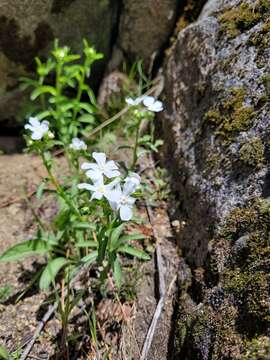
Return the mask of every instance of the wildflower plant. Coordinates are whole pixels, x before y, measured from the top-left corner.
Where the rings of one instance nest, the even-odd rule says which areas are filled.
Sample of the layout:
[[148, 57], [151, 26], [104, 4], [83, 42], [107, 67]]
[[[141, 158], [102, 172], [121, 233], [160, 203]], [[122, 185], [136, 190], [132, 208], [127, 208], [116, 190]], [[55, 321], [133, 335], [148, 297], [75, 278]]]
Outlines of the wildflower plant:
[[[131, 166], [132, 171], [135, 168], [139, 157], [145, 153], [152, 152], [157, 152], [158, 147], [162, 145], [163, 141], [159, 139], [155, 140], [154, 133], [154, 129], [153, 122], [155, 118], [155, 113], [163, 112], [163, 103], [151, 96], [144, 95], [136, 98], [128, 97], [125, 99], [126, 103], [130, 106], [130, 114], [134, 120], [135, 136], [135, 140], [133, 146], [127, 146], [133, 149], [133, 158]], [[149, 122], [150, 134], [140, 135], [141, 125], [143, 121]]]
[[[122, 281], [121, 262], [121, 254], [133, 256], [146, 260], [150, 258], [143, 250], [130, 246], [129, 241], [144, 238], [141, 234], [126, 235], [124, 232], [127, 222], [132, 220], [134, 204], [140, 193], [140, 177], [134, 173], [122, 175], [117, 162], [107, 159], [103, 152], [95, 152], [91, 155], [87, 149], [87, 145], [81, 138], [90, 125], [96, 123], [96, 111], [94, 94], [85, 80], [89, 77], [92, 63], [102, 57], [84, 40], [84, 56], [83, 63], [74, 63], [79, 59], [79, 55], [71, 54], [68, 47], [59, 47], [57, 40], [50, 58], [44, 64], [36, 58], [37, 66], [38, 80], [23, 79], [24, 85], [34, 87], [31, 97], [32, 101], [41, 100], [25, 126], [26, 134], [27, 151], [40, 156], [48, 173], [37, 190], [39, 199], [48, 190], [54, 194], [58, 207], [58, 211], [51, 224], [45, 224], [39, 219], [36, 236], [10, 248], [0, 257], [0, 261], [16, 260], [28, 255], [45, 255], [46, 263], [38, 275], [40, 289], [46, 289], [57, 285], [59, 278], [68, 283], [83, 264], [92, 264], [96, 270], [97, 283], [104, 285], [109, 274], [113, 273], [116, 285], [119, 289]], [[70, 172], [68, 176], [60, 176], [54, 152], [56, 148], [63, 152], [69, 165]], [[55, 85], [48, 85], [45, 80], [52, 72], [55, 76]], [[69, 87], [77, 90], [76, 98], [69, 98], [66, 94]], [[81, 99], [84, 92], [88, 97], [88, 101]]]
[[[155, 141], [153, 123], [155, 114], [163, 110], [163, 103], [151, 96], [127, 97], [126, 102], [129, 106], [129, 116], [132, 121], [135, 138], [132, 148], [132, 161], [130, 167], [124, 166], [124, 174], [116, 161], [108, 158], [104, 152], [89, 152], [89, 145], [84, 138], [95, 126], [99, 121], [95, 97], [89, 83], [92, 64], [103, 57], [98, 53], [84, 39], [83, 44], [83, 57], [77, 54], [72, 54], [68, 46], [60, 47], [56, 40], [49, 60], [43, 62], [36, 57], [37, 71], [37, 79], [22, 78], [24, 88], [32, 88], [30, 97], [34, 106], [25, 126], [25, 138], [28, 152], [40, 156], [47, 173], [36, 191], [36, 196], [39, 200], [48, 191], [53, 194], [57, 212], [49, 223], [42, 220], [32, 209], [37, 221], [37, 230], [34, 236], [6, 250], [0, 257], [0, 262], [17, 260], [30, 255], [44, 256], [46, 260], [45, 264], [35, 276], [31, 284], [38, 280], [40, 289], [46, 289], [53, 287], [62, 322], [62, 346], [68, 352], [68, 321], [70, 313], [82, 296], [69, 286], [82, 267], [91, 265], [94, 273], [92, 280], [93, 287], [103, 295], [106, 288], [106, 280], [112, 276], [117, 289], [120, 290], [123, 281], [122, 266], [124, 256], [136, 257], [142, 260], [149, 260], [149, 255], [140, 248], [134, 247], [130, 242], [145, 239], [141, 233], [126, 233], [127, 224], [134, 220], [134, 209], [137, 199], [141, 197], [145, 186], [136, 172], [138, 158], [145, 152], [156, 151], [161, 144], [160, 140]], [[62, 175], [55, 152], [63, 154], [61, 162], [68, 164], [68, 174]], [[140, 128], [143, 121], [150, 122], [150, 134], [141, 135]], [[96, 320], [92, 317], [93, 335]], [[0, 348], [0, 353], [6, 350]]]
[[88, 83], [93, 63], [103, 58], [103, 55], [92, 48], [84, 38], [83, 43], [83, 58], [78, 54], [72, 54], [70, 48], [66, 46], [60, 48], [58, 40], [55, 41], [53, 50], [47, 61], [43, 62], [38, 58], [36, 58], [37, 70], [37, 79], [22, 78], [22, 83], [21, 87], [24, 89], [28, 88], [32, 89], [31, 98], [36, 119], [40, 121], [44, 119], [50, 123], [51, 131], [56, 131], [57, 137], [65, 145], [69, 144], [73, 138], [82, 136], [92, 129], [96, 120], [96, 100], [93, 91]]

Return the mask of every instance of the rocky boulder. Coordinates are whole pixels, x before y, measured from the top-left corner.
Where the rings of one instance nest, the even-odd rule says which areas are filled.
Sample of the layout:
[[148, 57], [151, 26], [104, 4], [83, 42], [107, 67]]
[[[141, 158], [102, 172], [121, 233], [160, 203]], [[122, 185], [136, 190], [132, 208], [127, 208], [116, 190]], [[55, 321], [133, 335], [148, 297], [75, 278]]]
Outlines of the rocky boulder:
[[146, 69], [152, 66], [157, 57], [161, 55], [162, 51], [166, 45], [174, 29], [176, 19], [179, 7], [178, 1], [172, 0], [140, 0], [136, 1], [130, 0], [125, 0], [123, 3], [123, 8], [121, 12], [119, 32], [119, 36], [117, 41], [117, 45], [124, 54], [125, 57], [131, 61], [139, 60], [143, 60]]
[[0, 4], [0, 91], [1, 98], [0, 103], [0, 120], [11, 119], [18, 115], [21, 94], [17, 90], [18, 78], [32, 72], [34, 68], [34, 57], [38, 55], [46, 55], [51, 48], [54, 38], [59, 38], [61, 44], [70, 46], [75, 52], [81, 50], [82, 38], [87, 38], [97, 49], [105, 55], [104, 61], [98, 64], [95, 73], [95, 83], [99, 83], [112, 46], [112, 39], [117, 21], [119, 1], [115, 0], [37, 0], [33, 1], [27, 0], [20, 1], [10, 0]]
[[175, 341], [175, 358], [212, 360], [231, 359], [268, 359], [270, 355], [269, 327], [270, 323], [270, 250], [269, 246], [270, 212], [269, 134], [270, 130], [270, 69], [269, 64], [270, 46], [270, 4], [268, 0], [247, 1], [235, 0], [209, 0], [197, 22], [180, 31], [167, 59], [164, 70], [165, 82], [164, 98], [166, 104], [162, 124], [165, 142], [164, 157], [171, 174], [175, 195], [175, 218], [180, 219], [179, 242], [186, 260], [192, 270], [193, 280], [187, 291], [181, 291]]

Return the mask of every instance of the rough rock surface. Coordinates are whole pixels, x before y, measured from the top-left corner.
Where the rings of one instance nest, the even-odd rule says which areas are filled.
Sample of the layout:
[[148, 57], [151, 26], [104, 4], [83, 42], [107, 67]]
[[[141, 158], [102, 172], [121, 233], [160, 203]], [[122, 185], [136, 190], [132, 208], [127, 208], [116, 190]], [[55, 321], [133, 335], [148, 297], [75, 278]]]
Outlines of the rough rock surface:
[[193, 280], [189, 288], [180, 295], [175, 341], [175, 358], [212, 360], [233, 359], [270, 359], [270, 339], [269, 335], [270, 315], [269, 237], [270, 209], [269, 138], [270, 122], [269, 107], [270, 84], [269, 49], [270, 29], [270, 4], [268, 0], [247, 1], [233, 0], [210, 0], [198, 21], [182, 30], [171, 50], [164, 69], [166, 110], [162, 118], [165, 143], [165, 159], [172, 175], [177, 211], [174, 216], [182, 221], [181, 226], [185, 228], [180, 232], [179, 241], [185, 257], [192, 270]]
[[[112, 36], [117, 20], [117, 14], [119, 2], [115, 0], [25, 0], [18, 1], [13, 0], [2, 1], [0, 5], [0, 93], [1, 97], [0, 106], [0, 120], [8, 119], [17, 114], [18, 110], [19, 100], [21, 95], [16, 89], [19, 77], [30, 73], [34, 67], [34, 57], [41, 54], [45, 54], [52, 48], [52, 42], [54, 38], [59, 38], [61, 43], [69, 46], [75, 51], [80, 51], [83, 37], [89, 39], [91, 43], [95, 45], [98, 50], [104, 53], [105, 59], [109, 56], [112, 43]], [[96, 80], [99, 81], [104, 68], [105, 62], [101, 62], [96, 70]]]
[[132, 61], [139, 60], [143, 60], [145, 65], [149, 66], [160, 53], [162, 49], [166, 44], [174, 28], [178, 7], [178, 1], [172, 0], [140, 0], [136, 1], [130, 0], [125, 0], [123, 3], [123, 8], [121, 14], [119, 33], [119, 36], [117, 44], [124, 53], [127, 58]]

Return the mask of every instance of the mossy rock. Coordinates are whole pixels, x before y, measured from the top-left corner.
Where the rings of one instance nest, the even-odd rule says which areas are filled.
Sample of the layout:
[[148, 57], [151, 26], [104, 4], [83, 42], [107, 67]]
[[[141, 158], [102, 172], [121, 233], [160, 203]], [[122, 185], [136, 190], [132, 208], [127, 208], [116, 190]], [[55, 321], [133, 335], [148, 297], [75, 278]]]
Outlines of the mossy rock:
[[258, 168], [262, 167], [265, 160], [264, 157], [264, 146], [260, 138], [255, 137], [249, 141], [245, 142], [241, 147], [239, 152], [240, 158], [241, 161], [245, 164], [250, 167]]
[[250, 29], [262, 20], [266, 19], [270, 12], [270, 6], [268, 0], [260, 0], [254, 3], [240, 3], [238, 6], [226, 9], [222, 13], [219, 17], [219, 20], [221, 24], [220, 33], [226, 35], [229, 39], [234, 38], [243, 32]]
[[221, 99], [217, 107], [212, 108], [206, 112], [204, 117], [205, 121], [209, 122], [215, 129], [215, 135], [222, 137], [224, 144], [229, 144], [234, 140], [234, 135], [242, 131], [245, 131], [251, 128], [253, 124], [253, 120], [256, 114], [253, 106], [248, 106], [244, 104], [245, 98], [245, 92], [244, 88], [239, 87], [230, 89], [228, 97], [223, 100]]

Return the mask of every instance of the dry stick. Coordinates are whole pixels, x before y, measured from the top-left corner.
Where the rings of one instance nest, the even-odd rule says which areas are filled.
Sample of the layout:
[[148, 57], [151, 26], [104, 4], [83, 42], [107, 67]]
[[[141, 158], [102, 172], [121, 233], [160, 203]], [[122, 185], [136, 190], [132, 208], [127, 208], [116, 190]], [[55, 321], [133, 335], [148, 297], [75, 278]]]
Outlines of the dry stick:
[[[58, 305], [58, 302], [56, 302], [52, 305], [51, 305], [39, 323], [37, 328], [32, 338], [27, 346], [24, 351], [20, 359], [21, 360], [26, 360], [36, 340], [47, 322], [57, 309]], [[70, 283], [70, 287], [72, 287], [75, 282], [79, 279], [84, 272], [88, 269], [89, 265], [83, 265], [76, 275], [71, 281]], [[65, 289], [65, 294], [67, 293], [67, 289]]]
[[154, 335], [157, 325], [159, 319], [165, 302], [166, 289], [165, 284], [165, 272], [162, 259], [161, 250], [159, 242], [159, 237], [153, 223], [154, 216], [152, 210], [146, 202], [146, 207], [150, 223], [152, 226], [153, 235], [156, 240], [156, 256], [158, 272], [159, 284], [159, 295], [160, 297], [150, 326], [148, 330], [141, 355], [139, 360], [146, 360], [153, 340]]

